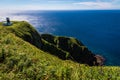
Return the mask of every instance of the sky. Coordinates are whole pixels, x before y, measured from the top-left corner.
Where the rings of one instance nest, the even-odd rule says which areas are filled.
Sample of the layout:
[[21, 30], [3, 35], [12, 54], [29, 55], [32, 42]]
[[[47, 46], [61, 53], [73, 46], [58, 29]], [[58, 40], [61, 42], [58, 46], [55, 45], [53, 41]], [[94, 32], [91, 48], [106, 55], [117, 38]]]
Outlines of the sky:
[[120, 0], [0, 0], [0, 10], [92, 10], [96, 9], [94, 10], [98, 9], [98, 10], [100, 9], [104, 10], [102, 9], [120, 9]]

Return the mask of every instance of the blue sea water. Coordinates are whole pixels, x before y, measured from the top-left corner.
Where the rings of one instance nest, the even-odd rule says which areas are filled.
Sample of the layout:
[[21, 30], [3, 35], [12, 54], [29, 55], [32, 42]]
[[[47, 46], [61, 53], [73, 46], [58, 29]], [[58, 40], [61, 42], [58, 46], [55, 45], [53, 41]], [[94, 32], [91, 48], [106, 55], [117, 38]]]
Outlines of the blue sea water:
[[13, 13], [10, 15], [6, 15], [8, 16], [13, 20], [25, 20], [29, 22], [41, 33], [52, 33], [50, 34], [65, 36], [74, 37], [78, 39], [84, 43], [93, 53], [98, 54], [99, 54], [105, 57], [106, 61], [105, 65], [115, 65], [120, 66], [120, 10], [81, 10], [77, 11], [25, 11], [21, 12]]

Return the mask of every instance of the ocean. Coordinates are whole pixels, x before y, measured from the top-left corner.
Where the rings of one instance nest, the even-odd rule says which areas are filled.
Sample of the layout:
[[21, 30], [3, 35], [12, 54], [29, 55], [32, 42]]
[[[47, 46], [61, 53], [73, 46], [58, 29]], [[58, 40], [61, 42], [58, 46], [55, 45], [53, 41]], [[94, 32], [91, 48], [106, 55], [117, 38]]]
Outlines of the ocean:
[[120, 10], [78, 10], [74, 11], [75, 10], [71, 11], [20, 11], [12, 13], [0, 14], [0, 21], [4, 21], [5, 19], [5, 17], [10, 17], [11, 20], [17, 20], [21, 21], [23, 20], [27, 21], [31, 24], [36, 28], [38, 32], [43, 33], [48, 33], [56, 35], [72, 37], [74, 37], [81, 41], [85, 45], [90, 49], [93, 53], [101, 55], [106, 59], [105, 64], [105, 65], [116, 66], [120, 66], [120, 27]]

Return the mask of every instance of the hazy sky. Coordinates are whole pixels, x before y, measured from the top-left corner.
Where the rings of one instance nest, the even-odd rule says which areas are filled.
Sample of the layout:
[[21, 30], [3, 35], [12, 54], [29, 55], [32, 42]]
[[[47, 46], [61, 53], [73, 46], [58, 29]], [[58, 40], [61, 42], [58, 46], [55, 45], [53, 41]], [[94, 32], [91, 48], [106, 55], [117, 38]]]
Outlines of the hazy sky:
[[74, 10], [83, 9], [81, 10], [86, 9], [120, 9], [120, 0], [0, 0], [0, 9], [5, 10]]

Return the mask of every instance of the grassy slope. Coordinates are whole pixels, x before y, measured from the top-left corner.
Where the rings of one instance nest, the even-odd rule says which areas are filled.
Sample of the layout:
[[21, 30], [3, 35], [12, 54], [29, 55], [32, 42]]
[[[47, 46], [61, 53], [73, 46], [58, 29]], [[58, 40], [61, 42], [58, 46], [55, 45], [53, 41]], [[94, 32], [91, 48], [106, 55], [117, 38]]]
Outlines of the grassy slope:
[[[91, 80], [119, 80], [120, 78], [120, 68], [116, 66], [116, 67], [109, 66], [101, 67], [91, 67], [69, 61], [65, 61], [58, 58], [54, 56], [42, 51], [29, 43], [18, 37], [13, 33], [11, 32], [9, 28], [14, 26], [4, 27], [2, 26], [0, 22], [0, 80], [37, 80], [41, 79], [42, 80]], [[19, 24], [19, 26], [23, 23], [18, 22], [16, 25]]]
[[7, 28], [7, 32], [8, 31], [15, 34], [17, 36], [25, 40], [26, 41], [27, 41], [39, 48], [42, 46], [39, 44], [43, 43], [41, 41], [41, 37], [40, 39], [39, 34], [31, 25], [24, 21], [18, 22], [16, 22], [14, 21], [12, 26], [8, 27], [5, 28]]

